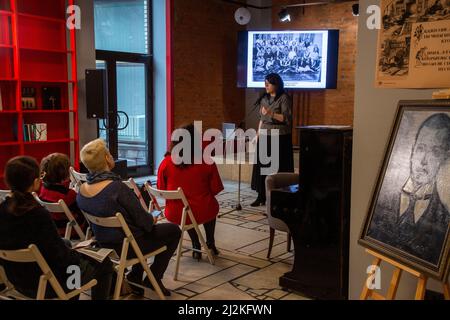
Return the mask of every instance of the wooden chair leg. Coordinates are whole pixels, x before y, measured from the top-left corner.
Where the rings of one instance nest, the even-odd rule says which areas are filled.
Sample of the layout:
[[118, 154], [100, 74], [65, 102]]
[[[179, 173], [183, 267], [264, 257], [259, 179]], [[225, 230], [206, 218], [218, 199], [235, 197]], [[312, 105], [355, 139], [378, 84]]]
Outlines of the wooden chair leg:
[[85, 241], [90, 240], [92, 237], [92, 231], [90, 227], [88, 227], [86, 231], [86, 234]]
[[194, 228], [198, 236], [201, 246], [204, 248], [207, 255], [209, 261], [211, 265], [213, 265], [215, 264], [215, 260], [212, 254], [211, 250], [206, 243], [202, 234], [197, 224], [195, 222], [194, 224]]
[[121, 264], [118, 269], [117, 274], [116, 284], [114, 293], [113, 300], [119, 300], [123, 281], [124, 277], [124, 273], [125, 269]]
[[46, 290], [47, 284], [47, 280], [45, 276], [43, 275], [42, 275], [39, 282], [37, 296], [36, 295], [36, 300], [45, 300]]
[[150, 282], [155, 290], [157, 294], [161, 300], [166, 300], [166, 299], [156, 279], [151, 271], [149, 267], [145, 262], [144, 260], [139, 262], [141, 263], [141, 264], [144, 270], [144, 271], [149, 279]]
[[207, 255], [209, 261], [211, 265], [214, 265], [215, 264], [215, 260], [212, 254], [212, 252], [211, 250], [206, 243], [205, 239], [204, 238], [194, 217], [192, 211], [188, 210], [187, 213], [188, 214], [191, 221], [191, 223], [199, 239], [200, 243]]
[[174, 277], [174, 281], [177, 281], [178, 279], [179, 266], [182, 252], [183, 238], [185, 230], [183, 228], [182, 230], [181, 237], [178, 245], [176, 257], [176, 263]]
[[[64, 239], [69, 240], [70, 242], [71, 238], [72, 228], [72, 223], [69, 221], [66, 226], [65, 234]], [[81, 237], [80, 239], [82, 239]]]
[[288, 231], [287, 236], [287, 252], [291, 252], [291, 247], [292, 237], [290, 233]]
[[14, 288], [13, 284], [9, 282], [8, 277], [7, 279], [6, 273], [3, 267], [0, 264], [0, 284], [4, 284], [5, 285], [7, 290], [10, 290]]
[[177, 251], [176, 259], [176, 263], [174, 277], [174, 281], [177, 281], [178, 279], [179, 266], [182, 252], [182, 246], [184, 238], [184, 234], [186, 230], [186, 222], [187, 210], [188, 209], [184, 208], [182, 214], [180, 228], [181, 226], [181, 235]]
[[270, 232], [269, 245], [267, 257], [267, 259], [270, 259], [270, 257], [274, 241], [275, 231], [275, 229], [271, 228], [270, 227]]

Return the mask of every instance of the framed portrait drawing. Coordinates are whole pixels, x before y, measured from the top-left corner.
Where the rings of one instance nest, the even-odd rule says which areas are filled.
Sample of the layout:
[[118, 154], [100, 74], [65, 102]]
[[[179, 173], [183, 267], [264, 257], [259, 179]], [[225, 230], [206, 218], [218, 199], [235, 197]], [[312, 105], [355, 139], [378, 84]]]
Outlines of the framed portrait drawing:
[[360, 235], [359, 244], [440, 281], [446, 280], [449, 273], [449, 260], [450, 238], [449, 226], [450, 220], [450, 100], [433, 100], [429, 101], [400, 101], [395, 121], [388, 146], [373, 194], [369, 209]]

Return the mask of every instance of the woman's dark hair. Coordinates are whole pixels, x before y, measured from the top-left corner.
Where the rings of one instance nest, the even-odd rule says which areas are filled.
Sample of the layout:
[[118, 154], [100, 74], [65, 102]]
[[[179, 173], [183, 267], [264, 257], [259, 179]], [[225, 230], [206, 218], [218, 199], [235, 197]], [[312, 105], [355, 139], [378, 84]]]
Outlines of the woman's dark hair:
[[[279, 74], [275, 73], [270, 73], [265, 77], [265, 81], [266, 81], [275, 86], [276, 86], [277, 90], [276, 92], [275, 101], [277, 101], [285, 92], [284, 86], [284, 82]], [[254, 104], [260, 104], [262, 99], [265, 97], [269, 98], [269, 94], [265, 93], [257, 100], [258, 101]]]
[[61, 183], [65, 181], [69, 178], [70, 161], [67, 155], [59, 153], [53, 153], [42, 159], [40, 167], [41, 172], [43, 175], [43, 182], [47, 184], [57, 184]]
[[[182, 163], [177, 165], [177, 167], [181, 168], [185, 168], [189, 166], [190, 165], [194, 164], [195, 150], [195, 145], [194, 141], [195, 137], [195, 132], [196, 130], [194, 124], [190, 123], [191, 124], [184, 125], [182, 126], [177, 129], [186, 130], [188, 134], [189, 134], [191, 138], [191, 142], [190, 147], [191, 156], [189, 160], [191, 162], [187, 163]], [[166, 154], [166, 156], [171, 156], [172, 154], [173, 149], [179, 144], [183, 142], [182, 138], [178, 141], [172, 141], [171, 144], [170, 149]], [[183, 156], [183, 152], [181, 151], [179, 156]]]
[[277, 87], [277, 89], [276, 96], [278, 97], [282, 95], [285, 92], [284, 87], [284, 82], [279, 74], [275, 73], [270, 73], [272, 74], [268, 74], [265, 78], [266, 81], [273, 85]]
[[38, 202], [34, 198], [32, 194], [28, 192], [29, 188], [33, 185], [34, 181], [40, 177], [40, 171], [38, 163], [34, 158], [23, 156], [16, 157], [8, 161], [5, 168], [5, 179], [6, 183], [11, 190], [12, 196], [7, 208], [8, 212], [14, 215], [19, 216], [24, 214], [35, 208], [40, 206]]

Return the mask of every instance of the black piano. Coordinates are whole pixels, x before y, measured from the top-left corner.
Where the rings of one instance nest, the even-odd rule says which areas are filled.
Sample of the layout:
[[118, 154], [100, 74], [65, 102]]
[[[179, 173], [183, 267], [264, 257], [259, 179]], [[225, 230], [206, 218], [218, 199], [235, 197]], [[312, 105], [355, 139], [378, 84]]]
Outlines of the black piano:
[[295, 254], [293, 270], [282, 276], [279, 281], [281, 287], [294, 290], [308, 297], [319, 299], [348, 299], [349, 256], [350, 208], [351, 178], [352, 137], [352, 128], [346, 127], [314, 126], [316, 127], [299, 127], [300, 139], [300, 180], [298, 185], [273, 190], [271, 195], [272, 215], [286, 222], [290, 229], [293, 238]]

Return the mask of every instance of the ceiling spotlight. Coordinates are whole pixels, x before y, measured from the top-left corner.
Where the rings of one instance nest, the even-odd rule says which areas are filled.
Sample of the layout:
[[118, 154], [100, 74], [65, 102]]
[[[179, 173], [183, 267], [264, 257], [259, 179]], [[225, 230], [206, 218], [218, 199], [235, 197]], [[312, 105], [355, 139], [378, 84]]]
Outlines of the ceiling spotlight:
[[283, 8], [278, 14], [280, 22], [289, 22], [291, 21], [291, 17], [287, 9], [285, 8]]
[[359, 4], [353, 4], [352, 7], [352, 13], [354, 17], [359, 16]]

